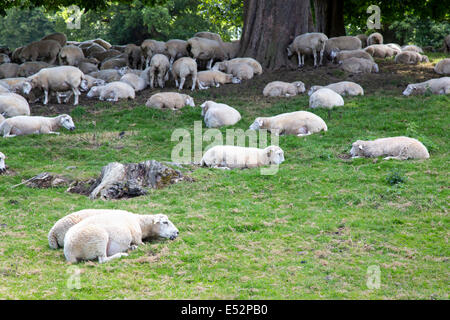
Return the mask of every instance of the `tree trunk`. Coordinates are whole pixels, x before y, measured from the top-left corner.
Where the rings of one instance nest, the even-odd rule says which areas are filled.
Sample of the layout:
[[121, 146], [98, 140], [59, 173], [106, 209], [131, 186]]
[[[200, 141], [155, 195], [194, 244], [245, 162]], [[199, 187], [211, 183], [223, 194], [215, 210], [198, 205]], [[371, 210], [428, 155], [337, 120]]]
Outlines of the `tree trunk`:
[[343, 12], [344, 0], [314, 0], [314, 6], [316, 26], [316, 31], [321, 32], [325, 34], [329, 37], [345, 36], [344, 16]]
[[313, 26], [309, 0], [244, 0], [244, 23], [240, 46], [240, 51], [239, 56], [248, 57], [252, 57], [259, 61], [264, 68], [272, 69], [280, 69], [289, 65], [286, 48], [293, 41], [295, 37], [301, 34], [313, 31]]

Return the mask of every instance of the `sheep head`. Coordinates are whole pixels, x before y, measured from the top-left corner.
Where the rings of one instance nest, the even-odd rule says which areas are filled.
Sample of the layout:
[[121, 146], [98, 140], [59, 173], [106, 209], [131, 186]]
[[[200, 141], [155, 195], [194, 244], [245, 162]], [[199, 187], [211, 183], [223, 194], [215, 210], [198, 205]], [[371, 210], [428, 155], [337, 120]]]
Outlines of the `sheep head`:
[[284, 152], [280, 147], [276, 146], [270, 146], [265, 149], [265, 153], [266, 152], [270, 164], [275, 164], [279, 165], [280, 164], [285, 160], [284, 157]]
[[403, 95], [408, 96], [412, 94], [417, 88], [416, 85], [412, 84], [409, 84], [405, 90], [403, 91]]
[[191, 97], [187, 95], [183, 95], [184, 100], [186, 105], [188, 105], [192, 107], [195, 107], [194, 99]]
[[295, 81], [297, 82], [293, 82], [292, 85], [294, 85], [296, 88], [298, 93], [302, 93], [306, 91], [304, 83], [300, 81]]
[[263, 128], [264, 124], [264, 119], [265, 118], [259, 117], [257, 118], [256, 118], [254, 122], [249, 128], [251, 130], [259, 130], [259, 129]]
[[59, 120], [59, 124], [63, 127], [71, 131], [75, 130], [75, 125], [74, 125], [72, 117], [66, 114], [65, 114], [58, 116]]
[[352, 149], [351, 147], [350, 153], [352, 157], [357, 157], [364, 156], [364, 143], [362, 140], [358, 140], [352, 144]]
[[177, 238], [179, 234], [179, 231], [169, 219], [166, 215], [160, 214], [154, 215], [140, 215], [140, 224], [142, 232], [142, 239], [151, 238], [167, 238], [173, 240]]

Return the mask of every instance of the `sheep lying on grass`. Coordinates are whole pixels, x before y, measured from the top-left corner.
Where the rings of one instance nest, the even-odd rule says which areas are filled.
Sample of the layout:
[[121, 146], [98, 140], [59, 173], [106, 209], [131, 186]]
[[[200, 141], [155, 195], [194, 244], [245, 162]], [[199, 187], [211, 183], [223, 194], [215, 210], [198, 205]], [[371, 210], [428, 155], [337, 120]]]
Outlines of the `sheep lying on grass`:
[[165, 109], [178, 110], [182, 108], [187, 105], [194, 107], [195, 105], [193, 98], [188, 95], [176, 93], [177, 92], [163, 92], [152, 95], [146, 102], [146, 106], [158, 109]]
[[229, 61], [226, 61], [224, 65], [225, 66], [225, 70], [224, 71], [229, 74], [231, 74], [235, 77], [240, 80], [248, 80], [253, 78], [254, 74], [254, 70], [249, 64], [245, 63], [226, 63]]
[[423, 54], [424, 53], [423, 49], [418, 46], [414, 45], [406, 45], [401, 48], [402, 51], [410, 51], [419, 53]]
[[235, 109], [225, 104], [217, 103], [213, 101], [206, 101], [201, 105], [202, 111], [201, 115], [204, 116], [205, 125], [209, 128], [216, 128], [224, 126], [233, 125], [237, 123], [241, 118], [240, 113]]
[[401, 136], [401, 137], [380, 138], [372, 141], [366, 141], [358, 140], [352, 144], [350, 152], [353, 158], [368, 157], [376, 157], [383, 156], [385, 160], [394, 159], [398, 160], [415, 159], [428, 159], [429, 155], [428, 151], [424, 145], [419, 141], [415, 139]]
[[433, 79], [420, 83], [413, 84], [409, 84], [405, 90], [403, 91], [403, 95], [408, 96], [412, 94], [423, 94], [428, 91], [433, 94], [450, 94], [450, 77], [443, 77], [441, 78]]
[[309, 97], [310, 96], [319, 89], [326, 88], [330, 89], [342, 96], [349, 95], [351, 96], [364, 95], [364, 91], [362, 87], [358, 84], [354, 82], [346, 81], [336, 83], [325, 86], [312, 86], [308, 92]]
[[241, 82], [241, 80], [235, 77], [231, 74], [227, 74], [223, 72], [215, 70], [209, 70], [207, 71], [202, 71], [197, 73], [197, 82], [199, 89], [207, 89], [212, 86], [218, 87], [222, 84], [226, 84], [231, 83], [237, 84]]
[[341, 95], [330, 89], [326, 88], [322, 88], [313, 93], [310, 97], [309, 104], [309, 108], [323, 108], [328, 109], [328, 118], [331, 119], [331, 109], [337, 106], [344, 106], [344, 101]]
[[13, 137], [20, 135], [39, 134], [58, 134], [60, 133], [55, 131], [62, 127], [63, 127], [71, 131], [75, 130], [75, 126], [72, 119], [69, 115], [64, 114], [53, 118], [49, 117], [31, 116], [18, 116], [6, 119], [0, 125], [0, 133], [4, 138]]
[[[5, 161], [6, 157], [1, 151], [0, 153], [0, 174], [2, 174], [6, 172], [6, 166]], [[0, 122], [1, 124], [1, 120], [0, 118]]]
[[105, 101], [116, 102], [120, 99], [135, 99], [135, 91], [132, 86], [124, 82], [119, 81], [115, 81], [107, 84], [103, 86], [95, 86], [91, 88], [87, 95], [88, 98], [94, 98], [98, 97], [100, 101]]
[[437, 63], [434, 69], [435, 72], [439, 74], [443, 74], [445, 75], [450, 74], [450, 58], [447, 58], [442, 60]]
[[144, 90], [147, 86], [147, 84], [145, 80], [141, 77], [133, 73], [127, 73], [119, 80], [122, 82], [124, 82], [128, 84], [137, 92]]
[[261, 64], [256, 60], [255, 59], [246, 57], [247, 58], [235, 58], [231, 60], [219, 62], [216, 63], [212, 69], [215, 70], [222, 71], [226, 71], [232, 63], [233, 64], [239, 64], [243, 63], [249, 65], [253, 70], [254, 75], [259, 75], [263, 73], [263, 70]]
[[283, 96], [290, 97], [305, 92], [305, 86], [303, 82], [299, 81], [294, 82], [290, 83], [279, 81], [274, 81], [267, 84], [263, 90], [263, 95], [267, 97], [268, 96], [272, 97]]
[[14, 63], [5, 63], [0, 65], [0, 79], [7, 78], [12, 78], [17, 77], [19, 66], [18, 64]]
[[173, 240], [178, 237], [179, 231], [169, 219], [167, 216], [161, 214], [153, 215], [139, 215], [131, 213], [118, 213], [111, 209], [110, 212], [92, 216], [87, 218], [70, 228], [67, 232], [64, 239], [64, 254], [67, 261], [73, 263], [83, 260], [89, 260], [98, 259], [99, 263], [104, 263], [116, 258], [127, 256], [126, 251], [136, 249], [139, 245], [143, 244], [143, 240], [150, 238], [167, 238]]
[[341, 68], [345, 71], [352, 73], [370, 73], [374, 72], [377, 73], [379, 72], [379, 68], [377, 64], [369, 60], [360, 58], [350, 58], [342, 61]]
[[376, 45], [371, 45], [365, 48], [364, 50], [372, 56], [376, 58], [387, 58], [392, 57], [399, 53], [398, 50], [392, 48], [392, 47], [382, 44], [374, 44]]
[[345, 59], [354, 58], [360, 58], [369, 60], [373, 62], [374, 60], [372, 56], [367, 52], [364, 50], [343, 50], [345, 51], [336, 52], [332, 52], [331, 54], [331, 58], [335, 60], [337, 63], [341, 64]]
[[27, 116], [30, 115], [30, 108], [28, 103], [26, 99], [19, 95], [14, 93], [5, 93], [0, 95], [0, 114], [1, 114], [7, 117], [11, 117], [23, 115]]
[[421, 62], [429, 62], [429, 58], [425, 55], [421, 55], [421, 54], [414, 51], [403, 51], [398, 54], [395, 58], [395, 62], [401, 64], [406, 64], [413, 65], [417, 64]]
[[368, 46], [376, 44], [383, 44], [383, 37], [380, 33], [376, 32], [368, 36], [367, 40], [367, 44]]
[[313, 113], [305, 111], [297, 111], [295, 112], [286, 113], [271, 117], [258, 117], [250, 127], [251, 130], [256, 130], [265, 129], [277, 135], [290, 135], [305, 136], [322, 131], [327, 131], [327, 126], [323, 119]]

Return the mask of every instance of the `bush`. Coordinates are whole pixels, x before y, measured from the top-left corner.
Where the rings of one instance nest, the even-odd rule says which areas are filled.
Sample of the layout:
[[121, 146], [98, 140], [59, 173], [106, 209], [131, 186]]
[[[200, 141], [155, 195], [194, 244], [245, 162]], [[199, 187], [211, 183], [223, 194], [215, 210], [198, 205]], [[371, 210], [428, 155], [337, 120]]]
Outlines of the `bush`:
[[407, 179], [406, 178], [400, 171], [396, 170], [392, 170], [387, 176], [386, 178], [386, 182], [390, 185], [392, 186], [405, 183]]

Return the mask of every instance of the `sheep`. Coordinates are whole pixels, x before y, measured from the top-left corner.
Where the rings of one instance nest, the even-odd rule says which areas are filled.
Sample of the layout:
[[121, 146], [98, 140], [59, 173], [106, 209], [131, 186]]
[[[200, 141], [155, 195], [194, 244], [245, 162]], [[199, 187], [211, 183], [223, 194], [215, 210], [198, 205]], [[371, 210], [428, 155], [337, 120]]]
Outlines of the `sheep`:
[[2, 45], [0, 45], [0, 54], [4, 54], [8, 56], [12, 53], [11, 52], [9, 48], [9, 47]]
[[7, 82], [0, 81], [0, 94], [6, 93], [10, 93], [11, 91], [10, 92], [10, 87]]
[[218, 168], [227, 168], [231, 169], [238, 168], [242, 169], [247, 168], [254, 168], [273, 164], [278, 165], [284, 161], [284, 152], [279, 146], [270, 146], [264, 149], [240, 147], [228, 145], [217, 145], [206, 151], [201, 160], [201, 166], [204, 166]]
[[133, 250], [143, 243], [142, 241], [149, 238], [167, 238], [173, 240], [178, 237], [179, 231], [168, 218], [166, 215], [159, 214], [155, 215], [140, 215], [129, 212], [125, 213], [111, 210], [109, 212], [92, 216], [83, 220], [69, 229], [66, 234], [64, 240], [64, 253], [65, 257], [68, 262], [75, 263], [81, 260], [89, 260], [98, 259], [98, 263], [104, 263], [123, 256], [127, 256], [126, 250]]
[[406, 45], [401, 48], [402, 51], [411, 51], [423, 54], [424, 53], [422, 48], [419, 47], [415, 45]]
[[378, 64], [369, 60], [360, 58], [350, 58], [342, 61], [341, 68], [345, 71], [352, 73], [369, 73], [373, 72], [378, 73], [379, 69]]
[[208, 61], [207, 65], [207, 69], [211, 69], [214, 60], [218, 60], [222, 61], [227, 58], [220, 41], [212, 40], [206, 38], [194, 37], [188, 40], [188, 44], [187, 49], [188, 51], [195, 60], [199, 59], [200, 60], [206, 60]]
[[145, 68], [149, 67], [151, 57], [155, 54], [167, 54], [167, 52], [166, 43], [161, 41], [147, 39], [142, 42], [141, 47], [142, 52], [145, 60]]
[[78, 63], [78, 68], [85, 74], [90, 74], [96, 72], [100, 71], [99, 70], [96, 64], [88, 63], [90, 62], [83, 62], [85, 61]]
[[0, 116], [0, 125], [5, 119], [5, 118], [1, 113]]
[[20, 63], [22, 62], [20, 58], [20, 54], [23, 49], [23, 47], [19, 47], [17, 48], [12, 52], [11, 57], [11, 61], [15, 63]]
[[365, 48], [367, 46], [367, 42], [368, 36], [364, 34], [359, 34], [355, 36], [359, 39], [360, 39], [362, 46], [362, 48]]
[[99, 61], [105, 61], [112, 58], [116, 58], [119, 57], [129, 59], [128, 55], [125, 54], [117, 50], [112, 49], [108, 49], [110, 50], [95, 52], [93, 53], [91, 58], [94, 58], [98, 60]]
[[178, 110], [182, 108], [186, 105], [188, 105], [194, 108], [195, 104], [193, 98], [187, 95], [174, 92], [163, 92], [152, 95], [146, 102], [146, 106], [159, 109], [163, 109], [167, 108], [173, 110]]
[[322, 88], [313, 93], [310, 97], [309, 102], [309, 108], [324, 108], [328, 109], [328, 119], [332, 118], [331, 117], [331, 109], [337, 106], [344, 106], [344, 101], [341, 95], [330, 89], [326, 88]]
[[127, 73], [119, 80], [122, 82], [124, 82], [128, 84], [137, 92], [144, 90], [147, 86], [147, 82], [141, 77], [133, 73]]
[[65, 46], [67, 42], [67, 38], [65, 34], [57, 32], [43, 37], [41, 40], [52, 40], [56, 41], [63, 47]]
[[257, 117], [249, 129], [252, 130], [256, 130], [265, 129], [277, 135], [296, 135], [300, 137], [310, 135], [322, 131], [327, 131], [327, 126], [323, 119], [313, 113], [305, 111], [297, 111], [293, 112], [281, 114], [271, 117]]
[[198, 72], [197, 77], [197, 82], [199, 89], [207, 89], [212, 86], [218, 87], [222, 84], [232, 83], [236, 84], [242, 82], [231, 74], [227, 74], [220, 71], [213, 70], [209, 70], [205, 71]]
[[274, 81], [267, 84], [263, 90], [263, 95], [267, 97], [270, 96], [270, 97], [283, 96], [290, 97], [305, 92], [305, 86], [303, 82], [299, 81], [294, 82], [290, 83], [279, 81]]
[[79, 89], [84, 92], [89, 91], [92, 87], [97, 86], [102, 86], [106, 84], [106, 81], [102, 80], [103, 79], [98, 79], [89, 75], [85, 75], [86, 85], [82, 88]]
[[26, 99], [18, 94], [12, 93], [4, 93], [0, 95], [0, 113], [7, 117], [11, 117], [25, 115], [30, 115], [30, 108], [28, 103]]
[[166, 42], [166, 46], [167, 52], [170, 58], [170, 65], [172, 65], [176, 59], [178, 59], [182, 57], [188, 57], [189, 54], [187, 50], [188, 42], [184, 40], [174, 39], [173, 39]]
[[445, 75], [450, 74], [450, 58], [447, 58], [440, 61], [435, 65], [434, 70], [436, 73]]
[[61, 51], [60, 51], [58, 56], [59, 64], [62, 65], [78, 66], [81, 61], [81, 60], [85, 58], [84, 55], [83, 51], [78, 47], [73, 45], [68, 45], [63, 47], [62, 47]]
[[349, 95], [351, 96], [364, 95], [364, 91], [362, 87], [358, 84], [354, 82], [344, 81], [336, 83], [335, 83], [325, 86], [326, 87], [320, 86], [312, 86], [308, 92], [309, 97], [310, 96], [319, 89], [326, 88], [330, 89], [342, 96]]
[[101, 79], [108, 83], [117, 81], [121, 81], [120, 80], [123, 75], [123, 73], [121, 71], [113, 69], [109, 69], [105, 70], [101, 70], [96, 72], [92, 72], [88, 74], [96, 78]]
[[330, 56], [331, 60], [332, 58], [336, 53], [342, 50], [357, 50], [362, 49], [362, 44], [360, 39], [356, 37], [350, 36], [339, 36], [341, 37], [336, 37], [330, 38], [326, 40], [325, 47], [325, 52], [329, 58]]
[[450, 35], [448, 35], [444, 38], [443, 45], [443, 49], [444, 53], [450, 53]]
[[17, 73], [17, 77], [28, 77], [37, 73], [42, 69], [51, 67], [52, 66], [47, 63], [42, 61], [33, 61], [29, 62], [25, 62], [20, 65]]
[[[110, 209], [86, 209], [80, 211], [74, 212], [60, 219], [55, 223], [51, 229], [48, 234], [48, 241], [50, 248], [55, 249], [64, 247], [64, 239], [67, 232], [71, 227], [77, 224], [83, 220], [92, 216], [107, 213], [111, 211]], [[119, 210], [113, 210], [117, 213], [128, 213], [127, 211]]]
[[110, 43], [100, 38], [95, 39], [91, 40], [92, 42], [97, 44], [103, 47], [104, 49], [108, 50], [113, 46]]
[[[304, 60], [306, 55], [310, 55], [312, 52], [314, 59], [314, 67], [317, 67], [322, 64], [323, 58], [323, 54], [325, 49], [325, 45], [328, 38], [325, 34], [321, 33], [306, 33], [296, 37], [292, 43], [287, 47], [288, 57], [290, 57], [296, 53], [298, 57], [298, 67], [304, 67]], [[320, 56], [319, 64], [317, 64], [317, 57], [318, 53]]]
[[119, 81], [115, 81], [107, 84], [103, 86], [95, 86], [91, 88], [87, 95], [88, 99], [89, 98], [99, 97], [99, 100], [104, 101], [104, 100], [112, 102], [116, 102], [120, 99], [135, 99], [135, 91], [132, 86], [127, 83]]
[[256, 60], [255, 59], [246, 57], [247, 58], [236, 58], [234, 59], [221, 62], [217, 62], [212, 69], [215, 70], [222, 71], [226, 71], [228, 68], [230, 64], [238, 64], [243, 63], [247, 64], [252, 68], [255, 75], [260, 75], [264, 72], [263, 71], [261, 64]]
[[141, 47], [134, 44], [129, 44], [125, 46], [125, 48], [124, 52], [127, 56], [128, 60], [128, 65], [134, 69], [143, 68], [144, 62]]
[[245, 63], [228, 63], [226, 64], [225, 65], [225, 72], [232, 75], [240, 80], [249, 80], [253, 78], [254, 74], [254, 69], [249, 65]]
[[429, 62], [428, 56], [422, 55], [414, 51], [401, 51], [395, 58], [395, 63], [402, 64], [413, 64], [415, 65], [421, 62]]
[[5, 63], [0, 65], [0, 79], [7, 78], [12, 78], [17, 77], [18, 70], [19, 68], [19, 64], [13, 63]]
[[52, 40], [39, 40], [41, 41], [36, 41], [29, 44], [22, 49], [19, 56], [21, 62], [30, 61], [35, 61], [45, 59], [44, 61], [50, 64], [54, 64], [57, 59], [59, 53], [62, 48], [59, 42]]
[[87, 57], [96, 57], [94, 56], [100, 53], [103, 53], [107, 51], [107, 49], [96, 43], [91, 43], [86, 47], [81, 45], [79, 46], [83, 51], [84, 55]]
[[[0, 153], [0, 174], [2, 174], [6, 172], [6, 166], [5, 161], [6, 157], [1, 151]], [[0, 114], [0, 125], [2, 121], [1, 119], [2, 117]]]
[[41, 88], [44, 92], [44, 105], [48, 104], [48, 94], [50, 90], [57, 92], [62, 92], [72, 90], [75, 96], [74, 101], [74, 105], [78, 104], [79, 97], [80, 93], [79, 88], [86, 88], [86, 83], [84, 75], [78, 68], [71, 66], [58, 66], [60, 67], [44, 68], [34, 75], [30, 76], [24, 84], [23, 89], [24, 94], [30, 93], [33, 88]]
[[368, 36], [367, 40], [367, 44], [368, 46], [376, 44], [383, 44], [383, 37], [380, 33], [376, 32]]
[[408, 96], [412, 94], [424, 94], [429, 90], [433, 94], [450, 94], [450, 77], [443, 77], [441, 78], [433, 79], [420, 83], [413, 84], [409, 84], [405, 90], [403, 91], [403, 95]]
[[395, 43], [389, 43], [385, 45], [396, 51], [397, 53], [397, 54], [401, 52], [402, 50], [400, 46], [401, 45], [399, 45]]
[[374, 44], [376, 45], [371, 45], [365, 48], [364, 50], [372, 56], [378, 58], [386, 58], [395, 56], [395, 55], [399, 52], [386, 45], [382, 44]]
[[240, 40], [234, 40], [236, 41], [228, 42], [223, 42], [222, 45], [224, 51], [228, 59], [232, 59], [236, 58], [240, 49]]
[[338, 51], [334, 51], [331, 53], [331, 57], [336, 63], [341, 64], [343, 60], [351, 58], [357, 58], [366, 59], [372, 62], [374, 62], [374, 60], [372, 56], [367, 52], [366, 51], [361, 49], [362, 50], [345, 50], [337, 52]]
[[[191, 90], [192, 92], [195, 88], [197, 80], [197, 64], [195, 60], [191, 58], [187, 57], [182, 57], [174, 62], [172, 68], [172, 75], [175, 80], [176, 86], [180, 90], [182, 90], [187, 76], [191, 75], [192, 79], [192, 86]], [[180, 82], [177, 81], [180, 79]]]
[[101, 65], [100, 70], [113, 69], [119, 69], [123, 67], [128, 66], [128, 62], [127, 59], [115, 57], [107, 60], [103, 61]]
[[149, 67], [149, 82], [151, 88], [155, 88], [154, 87], [156, 77], [158, 84], [160, 88], [164, 88], [165, 82], [168, 80], [169, 76], [170, 63], [168, 58], [162, 54], [155, 54], [151, 59]]
[[210, 40], [214, 40], [220, 43], [222, 42], [222, 39], [220, 35], [216, 33], [208, 32], [197, 32], [193, 37], [205, 38]]
[[2, 53], [0, 53], [0, 64], [6, 63], [10, 63], [11, 61], [10, 57], [6, 54]]
[[419, 141], [413, 138], [401, 136], [397, 137], [382, 138], [371, 141], [358, 140], [352, 144], [352, 147], [350, 151], [352, 158], [369, 157], [378, 157], [383, 156], [385, 160], [393, 159], [397, 160], [418, 159], [426, 159], [430, 158], [427, 148]]
[[223, 126], [227, 126], [236, 124], [241, 118], [240, 113], [235, 109], [225, 104], [217, 103], [213, 101], [206, 101], [201, 105], [202, 111], [201, 115], [204, 116], [205, 125], [209, 128], [218, 128]]
[[38, 134], [54, 134], [59, 135], [60, 133], [55, 131], [62, 127], [63, 127], [71, 131], [75, 130], [75, 126], [71, 117], [65, 113], [56, 117], [24, 116], [17, 116], [7, 119], [0, 124], [0, 134], [5, 138], [13, 137], [21, 135]]

